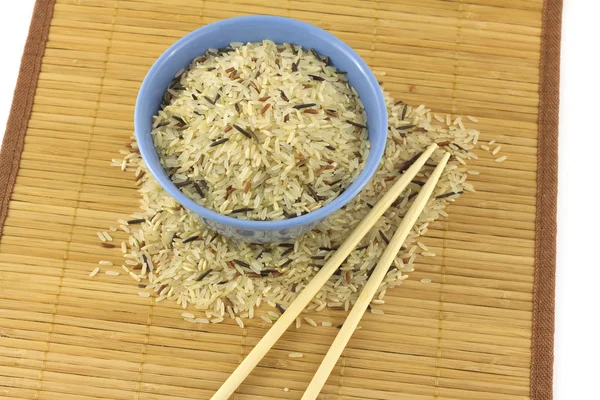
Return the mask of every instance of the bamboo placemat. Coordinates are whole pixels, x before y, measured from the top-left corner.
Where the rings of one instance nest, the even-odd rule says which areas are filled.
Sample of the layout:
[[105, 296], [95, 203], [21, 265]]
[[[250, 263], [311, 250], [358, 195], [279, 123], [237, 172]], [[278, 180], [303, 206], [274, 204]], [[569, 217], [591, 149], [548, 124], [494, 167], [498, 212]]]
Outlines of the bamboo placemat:
[[[483, 141], [496, 139], [509, 159], [500, 165], [485, 157], [473, 163], [477, 193], [465, 195], [449, 208], [449, 217], [436, 223], [423, 240], [439, 257], [420, 259], [416, 270], [401, 287], [387, 292], [384, 315], [366, 315], [324, 389], [321, 399], [500, 400], [551, 399], [552, 380], [558, 72], [561, 0], [379, 0], [281, 1], [257, 0], [38, 0], [0, 159], [0, 374], [0, 397], [8, 399], [208, 399], [267, 330], [263, 320], [251, 320], [243, 330], [233, 323], [195, 326], [182, 320], [179, 306], [138, 297], [135, 282], [123, 276], [87, 276], [100, 259], [120, 259], [119, 251], [100, 247], [95, 233], [138, 209], [138, 197], [131, 177], [108, 165], [132, 134], [132, 116], [137, 89], [153, 60], [179, 37], [207, 23], [241, 14], [271, 14], [298, 18], [330, 30], [355, 48], [374, 69], [385, 72], [385, 88], [397, 98], [413, 104], [425, 103], [437, 112], [477, 116]], [[335, 328], [304, 328], [289, 331], [234, 395], [236, 399], [299, 399], [336, 333]], [[305, 353], [302, 359], [288, 359], [290, 350]], [[331, 319], [340, 323], [344, 315], [328, 312]], [[422, 277], [434, 280], [429, 284], [420, 283]]]

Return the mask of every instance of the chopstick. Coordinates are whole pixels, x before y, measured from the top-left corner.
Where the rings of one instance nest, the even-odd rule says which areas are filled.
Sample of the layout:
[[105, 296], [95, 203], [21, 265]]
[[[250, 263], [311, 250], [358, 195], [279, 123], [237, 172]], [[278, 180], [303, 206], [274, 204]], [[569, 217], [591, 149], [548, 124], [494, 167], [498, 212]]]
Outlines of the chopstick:
[[316, 399], [340, 356], [387, 273], [389, 268], [429, 199], [451, 154], [446, 153], [428, 180], [422, 188], [419, 194], [401, 222], [382, 255], [367, 283], [364, 287], [352, 309], [319, 367], [303, 396], [301, 400], [312, 400]]
[[227, 400], [287, 329], [310, 302], [350, 253], [397, 198], [416, 175], [438, 146], [434, 142], [425, 151], [400, 177], [392, 187], [376, 204], [309, 283], [281, 316], [213, 396], [210, 400]]

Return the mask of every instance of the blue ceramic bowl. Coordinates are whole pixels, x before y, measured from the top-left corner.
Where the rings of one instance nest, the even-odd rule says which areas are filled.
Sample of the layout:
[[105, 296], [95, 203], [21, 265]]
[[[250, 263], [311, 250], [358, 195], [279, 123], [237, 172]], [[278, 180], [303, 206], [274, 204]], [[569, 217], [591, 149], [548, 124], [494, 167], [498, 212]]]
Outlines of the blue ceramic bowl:
[[[180, 39], [162, 54], [150, 69], [142, 84], [136, 101], [134, 121], [135, 131], [141, 154], [152, 175], [167, 192], [185, 208], [195, 213], [204, 224], [216, 231], [233, 239], [257, 243], [279, 242], [291, 239], [315, 227], [318, 223], [353, 199], [373, 176], [384, 153], [387, 131], [387, 113], [383, 95], [376, 79], [366, 64], [349, 46], [333, 35], [312, 25], [292, 19], [267, 16], [250, 16], [229, 19], [210, 24], [194, 31]], [[294, 43], [306, 48], [313, 48], [320, 53], [327, 56], [339, 70], [347, 71], [348, 80], [358, 93], [366, 109], [368, 120], [368, 132], [371, 148], [365, 167], [356, 180], [338, 197], [320, 209], [292, 219], [273, 221], [261, 221], [243, 220], [220, 214], [201, 206], [185, 195], [173, 184], [161, 165], [151, 135], [152, 117], [157, 113], [164, 93], [177, 71], [189, 65], [194, 58], [204, 53], [210, 48], [222, 48], [233, 42], [255, 42], [268, 39], [278, 43]]]

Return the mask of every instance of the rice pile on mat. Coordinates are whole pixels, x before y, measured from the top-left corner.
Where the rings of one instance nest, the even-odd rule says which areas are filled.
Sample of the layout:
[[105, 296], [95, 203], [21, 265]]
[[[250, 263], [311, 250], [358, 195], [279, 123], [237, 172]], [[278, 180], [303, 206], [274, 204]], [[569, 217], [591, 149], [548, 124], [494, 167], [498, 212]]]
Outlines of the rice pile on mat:
[[[230, 317], [243, 328], [245, 318], [253, 318], [259, 306], [265, 303], [278, 310], [260, 314], [263, 321], [272, 322], [286, 309], [369, 210], [430, 143], [435, 142], [441, 146], [409, 186], [316, 296], [306, 311], [319, 311], [327, 307], [347, 310], [354, 303], [392, 235], [417, 194], [446, 149], [453, 154], [432, 197], [390, 269], [373, 303], [381, 304], [387, 290], [400, 284], [414, 268], [417, 255], [434, 256], [422, 243], [417, 244], [417, 238], [427, 232], [429, 223], [446, 214], [444, 207], [465, 192], [474, 191], [473, 186], [467, 182], [467, 161], [478, 157], [471, 151], [477, 144], [479, 131], [465, 127], [460, 117], [452, 121], [432, 113], [423, 104], [415, 108], [401, 102], [396, 103], [386, 94], [389, 121], [388, 140], [384, 156], [374, 177], [357, 197], [314, 229], [293, 242], [268, 245], [256, 245], [232, 241], [206, 228], [189, 212], [176, 203], [148, 174], [134, 142], [123, 160], [113, 160], [113, 164], [135, 172], [142, 197], [141, 212], [135, 213], [127, 226], [121, 227], [130, 232], [124, 250], [131, 277], [145, 284], [157, 301], [171, 300], [202, 317], [185, 319], [191, 322], [220, 322]], [[298, 318], [296, 328], [302, 323]]]
[[228, 48], [211, 50], [195, 59], [189, 67], [179, 72], [164, 96], [162, 108], [154, 118], [152, 136], [162, 164], [180, 190], [200, 204], [223, 214], [245, 219], [270, 220], [289, 218], [313, 211], [335, 198], [357, 178], [369, 154], [365, 114], [357, 93], [348, 84], [345, 74], [329, 64], [329, 60], [311, 49], [307, 51], [290, 44], [277, 45], [270, 41], [249, 44], [233, 43]]
[[[474, 191], [466, 176], [478, 173], [467, 169], [467, 161], [478, 157], [472, 152], [476, 145], [498, 157], [499, 146], [490, 147], [496, 142], [478, 145], [479, 131], [467, 127], [461, 118], [441, 117], [422, 105], [415, 107], [394, 100], [386, 94], [389, 129], [385, 153], [374, 177], [357, 197], [307, 234], [287, 243], [264, 245], [235, 242], [208, 229], [170, 197], [148, 173], [134, 142], [113, 165], [135, 173], [142, 200], [141, 211], [132, 215], [130, 220], [118, 220], [120, 229], [129, 235], [127, 241], [120, 245], [125, 258], [124, 272], [138, 282], [140, 296], [175, 301], [185, 309], [184, 320], [196, 323], [219, 323], [229, 318], [244, 328], [244, 319], [253, 317], [263, 303], [277, 310], [259, 313], [265, 322], [273, 322], [289, 306], [368, 211], [433, 141], [441, 147], [387, 212], [329, 280], [305, 311], [320, 311], [327, 307], [348, 310], [357, 298], [398, 225], [445, 150], [453, 154], [431, 198], [390, 269], [372, 304], [383, 304], [387, 289], [401, 284], [414, 267], [416, 256], [436, 256], [417, 238], [427, 232], [429, 223], [446, 214], [444, 208], [465, 192]], [[363, 106], [342, 72], [329, 65], [327, 58], [292, 45], [277, 45], [267, 41], [256, 44], [233, 44], [227, 48], [209, 51], [177, 74], [164, 97], [163, 105], [154, 120], [153, 138], [163, 164], [177, 187], [205, 207], [240, 218], [267, 220], [289, 218], [314, 210], [339, 195], [359, 175], [369, 151]], [[97, 233], [103, 247], [109, 247], [113, 237], [107, 232]], [[319, 326], [311, 317], [296, 318], [297, 329], [303, 323]], [[322, 321], [321, 326], [332, 326], [332, 322]], [[478, 122], [472, 116], [467, 122]], [[98, 266], [90, 276], [98, 274]]]

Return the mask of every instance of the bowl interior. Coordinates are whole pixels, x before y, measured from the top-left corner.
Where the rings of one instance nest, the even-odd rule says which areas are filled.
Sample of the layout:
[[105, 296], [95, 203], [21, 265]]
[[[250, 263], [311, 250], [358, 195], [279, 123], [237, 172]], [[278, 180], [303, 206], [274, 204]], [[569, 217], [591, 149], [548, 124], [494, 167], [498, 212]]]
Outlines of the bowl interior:
[[[348, 46], [339, 39], [325, 31], [312, 25], [288, 18], [259, 16], [257, 17], [241, 17], [224, 20], [203, 27], [185, 36], [168, 49], [156, 62], [149, 71], [140, 89], [135, 109], [135, 130], [141, 153], [150, 171], [166, 191], [185, 207], [205, 217], [225, 224], [248, 229], [281, 229], [321, 220], [351, 200], [367, 183], [375, 171], [383, 154], [387, 132], [387, 116], [383, 96], [376, 79], [362, 59]], [[346, 71], [349, 82], [358, 92], [367, 112], [369, 136], [371, 148], [365, 167], [357, 179], [345, 192], [323, 207], [308, 214], [287, 220], [277, 221], [251, 221], [228, 217], [207, 209], [194, 202], [177, 189], [161, 166], [151, 135], [152, 117], [157, 113], [165, 91], [177, 71], [186, 66], [196, 57], [203, 54], [210, 48], [222, 48], [233, 42], [258, 42], [267, 39], [278, 43], [293, 43], [308, 48], [313, 48], [323, 55], [329, 56], [332, 63], [340, 70]]]

